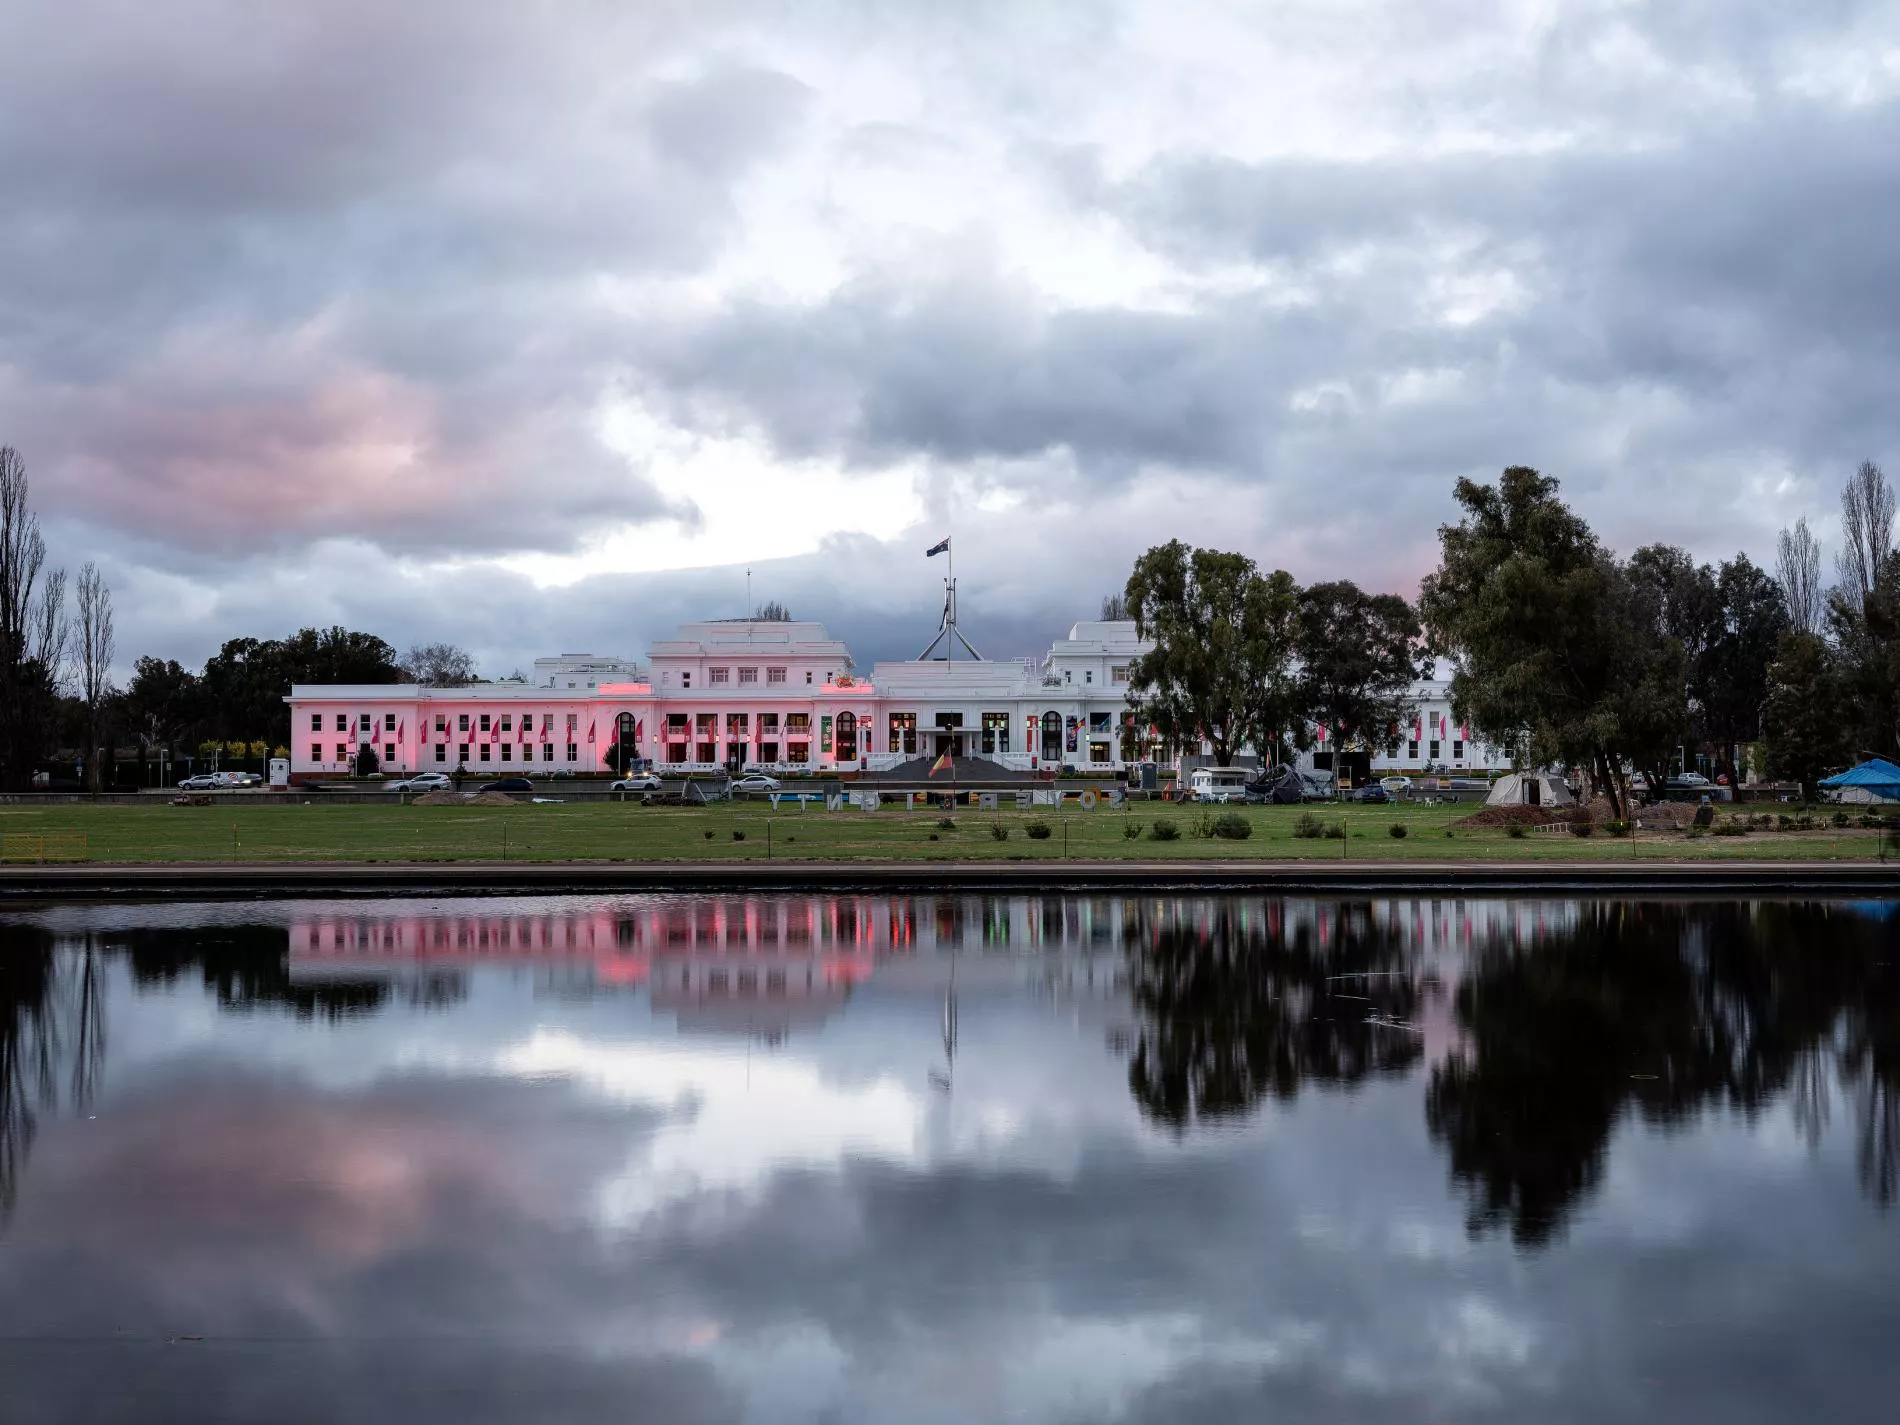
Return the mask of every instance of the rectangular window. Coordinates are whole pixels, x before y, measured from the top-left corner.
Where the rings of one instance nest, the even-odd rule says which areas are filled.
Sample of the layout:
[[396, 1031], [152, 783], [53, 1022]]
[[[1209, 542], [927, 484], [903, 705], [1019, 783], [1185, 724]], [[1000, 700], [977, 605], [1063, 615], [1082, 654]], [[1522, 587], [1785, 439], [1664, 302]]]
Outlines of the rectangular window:
[[336, 756], [335, 760], [340, 763], [348, 762], [349, 756], [349, 751], [346, 744], [340, 743], [336, 745]]
[[682, 678], [682, 687], [686, 689], [690, 689], [692, 685], [692, 675], [690, 671], [683, 671], [681, 676]]
[[532, 762], [534, 759], [534, 743], [527, 743], [522, 745], [522, 756], [521, 760], [525, 762]]
[[1104, 711], [1089, 713], [1089, 731], [1094, 732], [1106, 732], [1111, 730], [1111, 713]]
[[813, 674], [810, 670], [806, 670], [804, 677], [805, 685], [811, 685], [813, 681]]
[[667, 742], [666, 760], [673, 764], [680, 764], [686, 761], [687, 744], [682, 741]]
[[554, 744], [550, 743], [544, 743], [542, 749], [542, 759], [551, 763], [554, 759]]
[[573, 762], [578, 760], [578, 744], [573, 742], [566, 743], [566, 755], [565, 760], [569, 762]]
[[465, 764], [469, 761], [470, 748], [470, 744], [465, 742], [458, 745], [458, 763]]
[[322, 715], [319, 713], [314, 713], [310, 715], [310, 730], [313, 732], [322, 732]]
[[695, 716], [695, 730], [697, 738], [702, 741], [714, 738], [716, 731], [716, 713], [700, 713]]
[[754, 667], [739, 668], [738, 682], [743, 685], [750, 684], [756, 685], [758, 681], [758, 669]]
[[688, 728], [689, 722], [688, 714], [683, 713], [667, 713], [666, 718], [666, 726], [669, 734], [684, 734]]
[[915, 754], [917, 749], [916, 732], [917, 715], [913, 713], [892, 713], [888, 720], [889, 733], [887, 747], [891, 753]]
[[500, 731], [504, 733], [512, 731], [512, 715], [502, 715], [500, 721]]
[[940, 712], [935, 715], [935, 727], [942, 729], [960, 729], [963, 725], [963, 715], [959, 712]]
[[384, 759], [385, 763], [393, 763], [396, 758], [396, 748], [394, 744], [386, 744], [384, 748]]
[[335, 714], [335, 730], [340, 733], [348, 730], [348, 722], [346, 714]]
[[730, 670], [725, 667], [713, 667], [708, 670], [709, 683], [715, 685], [728, 684]]
[[779, 759], [779, 744], [775, 741], [765, 741], [760, 744], [760, 760], [767, 764], [776, 763]]
[[492, 728], [491, 715], [485, 713], [480, 715], [479, 722], [479, 730], [484, 733], [490, 732]]
[[810, 713], [795, 712], [786, 714], [785, 723], [787, 732], [798, 733], [809, 733], [810, 727]]
[[439, 734], [446, 732], [446, 716], [442, 714], [435, 714], [433, 723], [434, 731]]
[[1408, 757], [1413, 760], [1418, 759], [1420, 746], [1418, 739], [1411, 739], [1408, 743]]
[[436, 743], [434, 746], [435, 761], [439, 763], [446, 762], [447, 743]]
[[578, 723], [578, 715], [574, 713], [570, 713], [566, 715], [566, 731], [571, 735], [577, 731]]
[[1085, 684], [1092, 685], [1093, 677], [1092, 669], [1085, 672]]
[[372, 715], [368, 713], [363, 713], [359, 715], [359, 726], [361, 730], [366, 731], [370, 730], [373, 724], [372, 719]]
[[384, 731], [391, 732], [396, 729], [396, 714], [387, 712], [384, 716]]
[[1428, 759], [1436, 761], [1440, 755], [1440, 742], [1435, 739], [1428, 742]]
[[1452, 756], [1454, 760], [1463, 758], [1464, 754], [1464, 744], [1462, 740], [1453, 740], [1452, 745]]
[[1110, 745], [1106, 742], [1091, 742], [1089, 750], [1089, 759], [1091, 763], [1108, 763], [1110, 759]]
[[1111, 668], [1111, 681], [1116, 684], [1127, 684], [1129, 677], [1129, 665], [1116, 665]]
[[500, 750], [500, 760], [506, 762], [511, 761], [512, 744], [504, 742], [499, 744]]
[[749, 721], [749, 714], [741, 712], [727, 714], [726, 723], [726, 733], [729, 740], [734, 739], [744, 740], [748, 737]]
[[787, 762], [796, 765], [804, 765], [809, 763], [810, 746], [809, 741], [793, 741], [788, 744]]
[[1010, 716], [1006, 713], [983, 713], [982, 718], [982, 732], [981, 749], [984, 754], [1007, 753], [1010, 749]]
[[783, 667], [767, 667], [767, 684], [772, 685], [783, 685], [787, 680], [787, 669]]
[[695, 757], [696, 761], [703, 764], [717, 763], [717, 744], [713, 741], [701, 741], [696, 744]]
[[486, 762], [491, 760], [491, 744], [484, 743], [479, 744], [478, 756], [480, 761]]
[[321, 762], [321, 745], [313, 742], [310, 746], [310, 755], [309, 760], [313, 763]]
[[553, 714], [549, 713], [542, 713], [541, 730], [543, 734], [551, 733], [553, 726]]
[[468, 714], [458, 714], [457, 730], [462, 733], [467, 733], [470, 729], [470, 718]]
[[761, 733], [774, 734], [779, 730], [779, 714], [771, 712], [759, 714], [759, 728]]

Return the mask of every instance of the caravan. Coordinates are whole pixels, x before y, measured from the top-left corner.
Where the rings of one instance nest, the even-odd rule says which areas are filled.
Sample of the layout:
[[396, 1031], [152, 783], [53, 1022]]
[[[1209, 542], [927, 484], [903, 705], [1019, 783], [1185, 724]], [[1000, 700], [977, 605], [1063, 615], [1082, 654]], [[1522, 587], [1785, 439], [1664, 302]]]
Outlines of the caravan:
[[1247, 783], [1257, 775], [1257, 769], [1242, 767], [1216, 767], [1196, 768], [1189, 776], [1190, 798], [1196, 802], [1215, 803], [1246, 801]]

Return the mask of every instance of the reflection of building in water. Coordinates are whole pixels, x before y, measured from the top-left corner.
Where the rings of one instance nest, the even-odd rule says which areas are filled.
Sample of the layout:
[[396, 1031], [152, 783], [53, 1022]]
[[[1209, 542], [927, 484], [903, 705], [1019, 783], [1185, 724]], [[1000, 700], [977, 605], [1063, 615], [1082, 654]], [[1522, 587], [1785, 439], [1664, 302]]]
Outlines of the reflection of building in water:
[[[881, 966], [932, 959], [955, 949], [994, 957], [1013, 983], [1021, 985], [1022, 968], [1009, 952], [1054, 949], [1119, 949], [1124, 903], [1113, 897], [762, 897], [659, 899], [578, 910], [510, 909], [505, 902], [454, 914], [366, 915], [351, 907], [294, 921], [289, 931], [292, 979], [369, 978], [408, 983], [483, 966], [531, 971], [543, 993], [587, 995], [645, 988], [653, 1008], [673, 1013], [682, 1027], [760, 1034], [770, 1038], [823, 1021]], [[1075, 996], [1077, 974], [1092, 984], [1096, 971], [1044, 963], [1035, 982], [1053, 997]], [[899, 975], [893, 989], [921, 989], [935, 978], [928, 970], [921, 976]]]

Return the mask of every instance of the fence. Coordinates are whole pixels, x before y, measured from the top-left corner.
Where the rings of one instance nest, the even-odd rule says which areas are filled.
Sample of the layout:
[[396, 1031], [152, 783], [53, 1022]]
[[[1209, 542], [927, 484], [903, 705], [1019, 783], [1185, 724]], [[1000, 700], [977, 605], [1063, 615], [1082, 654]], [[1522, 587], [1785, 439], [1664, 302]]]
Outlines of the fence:
[[36, 863], [84, 861], [90, 859], [87, 833], [75, 831], [60, 831], [41, 833], [0, 833], [0, 863]]

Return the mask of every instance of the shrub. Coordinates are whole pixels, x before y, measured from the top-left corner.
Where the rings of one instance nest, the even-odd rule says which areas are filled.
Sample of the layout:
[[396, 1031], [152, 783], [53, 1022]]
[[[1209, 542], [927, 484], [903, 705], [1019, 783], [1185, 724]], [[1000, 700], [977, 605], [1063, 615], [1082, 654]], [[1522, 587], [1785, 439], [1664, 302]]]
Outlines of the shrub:
[[999, 821], [990, 823], [989, 832], [993, 840], [1001, 842], [1008, 840], [1009, 832], [1008, 826]]
[[746, 838], [746, 834], [744, 830], [740, 829], [734, 829], [731, 834], [733, 842], [743, 842]]
[[1398, 840], [1405, 839], [1409, 833], [1406, 825], [1402, 823], [1394, 823], [1388, 828], [1388, 833], [1391, 838]]
[[1590, 837], [1594, 831], [1593, 823], [1587, 818], [1578, 818], [1567, 822], [1568, 829], [1573, 836], [1581, 838]]
[[1137, 822], [1124, 823], [1122, 830], [1122, 834], [1125, 840], [1133, 841], [1139, 839], [1144, 829], [1143, 823]]
[[714, 831], [710, 829], [706, 829], [703, 833], [705, 839], [711, 841], [714, 836]]
[[940, 840], [939, 834], [933, 831], [928, 836], [928, 840], [932, 842], [936, 842]]
[[1711, 829], [1714, 835], [1721, 836], [1746, 836], [1749, 832], [1749, 828], [1745, 821], [1737, 819], [1718, 821]]
[[1047, 822], [1038, 820], [1028, 823], [1024, 829], [1027, 836], [1031, 839], [1040, 840], [1049, 839], [1052, 834], [1052, 828]]
[[953, 830], [956, 824], [953, 818], [947, 816], [940, 818], [936, 823], [937, 830]]
[[1608, 836], [1619, 838], [1629, 835], [1629, 824], [1619, 819], [1613, 819], [1606, 823], [1604, 830]]
[[1173, 841], [1179, 838], [1179, 828], [1173, 821], [1157, 821], [1150, 827], [1149, 832], [1150, 839], [1157, 841]]
[[1337, 824], [1325, 825], [1323, 835], [1325, 839], [1331, 839], [1346, 840], [1348, 835], [1346, 824], [1343, 821]]
[[1849, 814], [1843, 809], [1837, 809], [1831, 819], [1832, 825], [1838, 828], [1845, 828], [1849, 823]]
[[1506, 829], [1508, 837], [1512, 839], [1523, 839], [1526, 834], [1525, 827], [1520, 823], [1513, 822], [1508, 825]]
[[1226, 813], [1214, 819], [1211, 826], [1212, 835], [1221, 839], [1242, 840], [1250, 838], [1253, 829], [1251, 821], [1246, 817], [1237, 813]]
[[1295, 820], [1291, 834], [1298, 839], [1320, 839], [1327, 834], [1325, 826], [1317, 816], [1310, 812], [1304, 812]]

